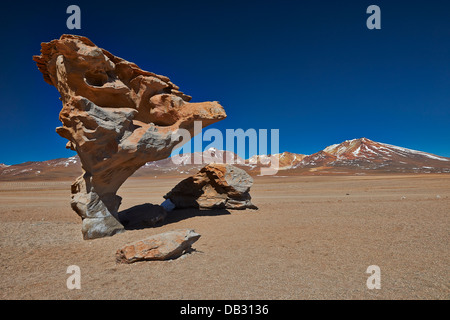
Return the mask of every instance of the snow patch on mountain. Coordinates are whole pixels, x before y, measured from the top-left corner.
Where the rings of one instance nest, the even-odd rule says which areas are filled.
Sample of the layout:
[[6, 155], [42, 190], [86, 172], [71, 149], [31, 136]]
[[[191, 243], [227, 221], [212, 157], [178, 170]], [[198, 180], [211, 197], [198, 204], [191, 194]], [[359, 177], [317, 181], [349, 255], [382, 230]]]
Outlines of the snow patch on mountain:
[[441, 161], [450, 161], [450, 159], [438, 156], [424, 152], [406, 148], [396, 146], [387, 144], [383, 144], [390, 148], [401, 151], [404, 154], [412, 153], [423, 156], [433, 159]]

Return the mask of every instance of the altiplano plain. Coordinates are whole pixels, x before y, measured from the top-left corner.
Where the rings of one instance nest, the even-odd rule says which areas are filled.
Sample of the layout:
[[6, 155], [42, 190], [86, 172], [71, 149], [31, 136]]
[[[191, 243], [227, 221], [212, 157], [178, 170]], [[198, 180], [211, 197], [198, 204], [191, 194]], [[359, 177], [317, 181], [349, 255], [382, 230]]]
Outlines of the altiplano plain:
[[[164, 223], [152, 228], [133, 230], [102, 239], [83, 240], [80, 230], [81, 222], [68, 205], [71, 181], [0, 181], [0, 299], [450, 299], [448, 246], [450, 219], [450, 174], [393, 174], [357, 176], [277, 176], [255, 177], [251, 191], [252, 201], [259, 210], [177, 210], [170, 212]], [[175, 260], [143, 262], [125, 265], [115, 263], [115, 251], [124, 244], [167, 231], [185, 228], [193, 229], [202, 236], [193, 246], [195, 251]], [[146, 203], [161, 204], [162, 196], [184, 177], [180, 175], [154, 178], [131, 177], [117, 192], [123, 197], [122, 210]], [[81, 289], [68, 290], [66, 268], [71, 265], [79, 265], [81, 272]], [[381, 289], [369, 290], [365, 284], [369, 275], [366, 271], [369, 265], [379, 265], [381, 272]]]

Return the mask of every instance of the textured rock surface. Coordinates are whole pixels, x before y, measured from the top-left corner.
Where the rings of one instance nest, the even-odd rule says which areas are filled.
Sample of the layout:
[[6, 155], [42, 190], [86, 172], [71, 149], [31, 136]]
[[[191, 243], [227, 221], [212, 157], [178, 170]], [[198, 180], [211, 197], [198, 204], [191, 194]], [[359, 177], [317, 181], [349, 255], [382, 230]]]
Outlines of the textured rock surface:
[[137, 261], [150, 260], [161, 260], [174, 259], [180, 256], [184, 253], [192, 250], [191, 245], [201, 237], [193, 230], [187, 229], [185, 230], [176, 230], [156, 235], [150, 237], [124, 246], [116, 252], [116, 261], [119, 263], [132, 263]]
[[124, 230], [116, 215], [122, 199], [115, 194], [126, 179], [147, 162], [167, 158], [179, 140], [174, 138], [173, 133], [180, 128], [188, 130], [193, 135], [193, 121], [201, 119], [203, 127], [223, 119], [227, 116], [218, 102], [188, 103], [191, 97], [179, 91], [179, 87], [172, 83], [169, 78], [142, 70], [136, 65], [113, 55], [107, 51], [98, 47], [85, 37], [70, 35], [62, 35], [60, 39], [41, 44], [41, 55], [33, 57], [46, 82], [56, 87], [60, 93], [63, 107], [60, 113], [60, 119], [63, 125], [55, 130], [58, 134], [69, 140], [66, 147], [76, 151], [79, 155], [84, 173], [73, 183], [71, 206], [83, 220], [82, 232], [85, 239], [91, 239], [115, 234]]
[[203, 168], [195, 175], [184, 180], [179, 183], [168, 193], [163, 198], [168, 199], [174, 204], [176, 208], [187, 208], [191, 207], [203, 209], [247, 209], [245, 208], [258, 209], [251, 202], [250, 189], [253, 183], [253, 178], [243, 170], [234, 166], [226, 164], [209, 164]]

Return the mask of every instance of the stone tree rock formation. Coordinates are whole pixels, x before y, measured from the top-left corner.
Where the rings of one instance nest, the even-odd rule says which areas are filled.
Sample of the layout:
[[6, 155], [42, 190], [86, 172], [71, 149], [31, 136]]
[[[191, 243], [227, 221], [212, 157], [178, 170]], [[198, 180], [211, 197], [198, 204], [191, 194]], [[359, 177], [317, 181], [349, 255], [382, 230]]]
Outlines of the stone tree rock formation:
[[203, 127], [226, 118], [225, 111], [218, 102], [189, 103], [191, 97], [179, 91], [179, 87], [172, 83], [169, 78], [142, 70], [135, 64], [115, 56], [91, 42], [88, 38], [74, 35], [63, 35], [58, 39], [41, 44], [41, 54], [33, 57], [46, 82], [56, 87], [60, 94], [63, 107], [59, 116], [62, 126], [55, 129], [59, 135], [69, 140], [66, 147], [76, 151], [80, 158], [84, 172], [72, 185], [71, 207], [82, 219], [82, 231], [84, 239], [90, 239], [113, 235], [124, 230], [117, 218], [117, 212], [122, 199], [116, 193], [125, 180], [146, 162], [164, 159], [170, 156], [173, 148], [181, 140], [173, 135], [179, 128], [186, 129], [193, 135], [194, 121], [201, 120]]

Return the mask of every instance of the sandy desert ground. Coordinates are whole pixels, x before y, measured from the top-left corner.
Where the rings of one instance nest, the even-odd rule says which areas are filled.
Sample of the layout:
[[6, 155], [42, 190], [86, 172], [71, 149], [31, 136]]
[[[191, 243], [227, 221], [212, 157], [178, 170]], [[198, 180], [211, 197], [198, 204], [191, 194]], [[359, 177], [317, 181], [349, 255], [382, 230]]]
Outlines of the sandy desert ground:
[[[450, 175], [435, 175], [256, 177], [251, 193], [258, 210], [234, 211], [174, 211], [162, 226], [130, 231], [111, 237], [87, 241], [82, 239], [80, 218], [69, 208], [70, 181], [0, 182], [0, 299], [446, 299], [450, 299], [449, 264], [450, 188]], [[115, 251], [123, 245], [159, 233], [180, 228], [192, 228], [203, 236], [193, 245], [196, 251], [173, 261], [142, 262], [126, 265], [115, 263]], [[161, 178], [130, 178], [118, 192], [123, 198], [121, 210], [144, 203], [161, 203], [163, 197], [182, 177]], [[381, 290], [368, 290], [366, 268], [377, 264], [381, 270]], [[81, 270], [81, 289], [68, 290], [66, 268], [77, 264]]]

